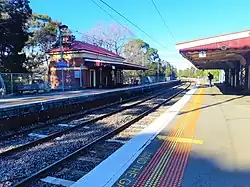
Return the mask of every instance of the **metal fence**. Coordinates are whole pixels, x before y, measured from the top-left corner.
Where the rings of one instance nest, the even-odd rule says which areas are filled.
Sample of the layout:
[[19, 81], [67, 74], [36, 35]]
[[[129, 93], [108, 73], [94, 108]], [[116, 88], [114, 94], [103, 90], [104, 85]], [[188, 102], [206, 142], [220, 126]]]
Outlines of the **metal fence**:
[[46, 75], [37, 74], [21, 73], [0, 73], [0, 90], [1, 94], [0, 95], [8, 94], [12, 94], [16, 93], [20, 91], [33, 91], [44, 90], [48, 88], [49, 88], [48, 81], [48, 79]]
[[[50, 91], [51, 89], [47, 75], [36, 74], [22, 73], [0, 73], [0, 96], [26, 92], [31, 92], [46, 91]], [[122, 81], [124, 86], [125, 85], [133, 86], [138, 85], [143, 85], [152, 83], [169, 81], [171, 77], [159, 76], [141, 76], [123, 75]], [[60, 82], [61, 85], [64, 85], [64, 89], [58, 88], [58, 90], [73, 90], [80, 89], [81, 86], [78, 88], [73, 87], [73, 83], [72, 81], [68, 81], [67, 76], [65, 80], [64, 78], [64, 83]]]
[[143, 85], [153, 83], [169, 81], [170, 79], [170, 77], [160, 76], [128, 76], [124, 75], [123, 78], [123, 84], [132, 85]]

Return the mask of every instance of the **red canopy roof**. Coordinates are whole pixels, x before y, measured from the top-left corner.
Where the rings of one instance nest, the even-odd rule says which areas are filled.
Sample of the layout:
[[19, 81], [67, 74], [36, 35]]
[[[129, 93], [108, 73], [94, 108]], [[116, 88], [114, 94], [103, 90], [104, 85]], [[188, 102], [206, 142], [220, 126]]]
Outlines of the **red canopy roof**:
[[[108, 56], [123, 59], [125, 59], [119, 55], [116, 54], [103, 48], [87, 43], [79, 41], [73, 41], [70, 46], [71, 47], [63, 47], [63, 51], [65, 52], [72, 51], [87, 51], [103, 55], [107, 55]], [[49, 53], [60, 52], [60, 48], [59, 47], [50, 50]]]
[[250, 31], [248, 30], [246, 31], [245, 31], [234, 33], [217, 36], [213, 37], [196, 40], [181, 43], [177, 44], [177, 48], [182, 52], [196, 51], [207, 50], [236, 49], [249, 49], [250, 47]]
[[195, 67], [202, 69], [225, 69], [234, 67], [233, 63], [240, 63], [245, 66], [246, 62], [245, 56], [250, 52], [250, 30], [234, 33], [226, 34], [218, 36], [196, 40], [176, 44], [177, 48], [183, 57], [190, 61]]
[[226, 49], [249, 49], [250, 47], [250, 38], [241, 38], [243, 39], [238, 39], [221, 42], [218, 42], [210, 44], [208, 44], [192, 47], [187, 48], [179, 50], [181, 51], [179, 52], [194, 51], [211, 50], [220, 50], [224, 47]]

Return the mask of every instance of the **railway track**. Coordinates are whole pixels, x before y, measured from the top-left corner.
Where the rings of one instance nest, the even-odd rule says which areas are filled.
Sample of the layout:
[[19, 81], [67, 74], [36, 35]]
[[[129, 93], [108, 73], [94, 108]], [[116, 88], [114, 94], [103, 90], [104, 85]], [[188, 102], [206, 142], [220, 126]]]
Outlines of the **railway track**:
[[[84, 126], [76, 129], [71, 132], [67, 132], [67, 135], [64, 134], [63, 136], [54, 138], [49, 141], [41, 142], [37, 146], [33, 146], [27, 150], [19, 148], [0, 157], [0, 163], [1, 167], [0, 172], [1, 179], [0, 180], [0, 184], [11, 184], [5, 186], [9, 186], [17, 182], [35, 172], [40, 169], [44, 168], [63, 157], [69, 155], [77, 149], [85, 145], [90, 142], [98, 136], [98, 137], [115, 128], [121, 123], [123, 123], [131, 118], [131, 114], [134, 110], [136, 111], [134, 115], [136, 115], [142, 112], [142, 110], [136, 110], [136, 103], [139, 105], [139, 103], [135, 101], [132, 105], [134, 106], [131, 110], [127, 103], [124, 105], [128, 107], [126, 110], [118, 109], [119, 115], [124, 116], [122, 115], [126, 116], [120, 120], [118, 124], [114, 123], [114, 119], [116, 120], [117, 116], [112, 115], [104, 118], [94, 123], [89, 123], [88, 126]], [[141, 108], [145, 107], [143, 105], [146, 100], [152, 99], [161, 94], [157, 94], [146, 99], [140, 100]], [[180, 86], [176, 86], [176, 87], [169, 89], [168, 92], [170, 95], [170, 92], [176, 90]], [[148, 107], [153, 104], [148, 103]], [[123, 112], [123, 115], [120, 114]], [[124, 114], [128, 113], [128, 115]], [[111, 123], [111, 125], [108, 124]]]
[[0, 143], [0, 157], [10, 155], [15, 153], [15, 152], [27, 149], [31, 147], [50, 140], [60, 136], [71, 131], [87, 124], [92, 123], [96, 121], [112, 115], [116, 113], [137, 105], [165, 92], [161, 90], [159, 90], [152, 96], [153, 93], [150, 93], [141, 97], [139, 96], [124, 100], [117, 103], [114, 103], [82, 112], [64, 117], [56, 121], [51, 122], [40, 125], [18, 132], [10, 134], [0, 137], [1, 142]]
[[[12, 130], [6, 132], [2, 132], [0, 136], [0, 140], [5, 140], [14, 136], [19, 136], [17, 135], [28, 133], [33, 131], [34, 130], [41, 128], [47, 127], [47, 126], [64, 122], [68, 120], [72, 120], [78, 118], [91, 112], [97, 111], [97, 110], [106, 108], [117, 104], [121, 104], [138, 99], [138, 98], [142, 98], [144, 96], [135, 96], [137, 97], [132, 97], [121, 102], [116, 102], [102, 106], [91, 109], [90, 109], [67, 115], [61, 117], [56, 119], [47, 120], [46, 122], [38, 123], [33, 124], [28, 126], [23, 126], [18, 129]], [[151, 92], [149, 92], [147, 95], [154, 94]], [[157, 90], [160, 91], [162, 90]]]
[[[93, 138], [77, 148], [75, 151], [70, 150], [72, 152], [52, 163], [43, 168], [31, 175], [27, 174], [25, 179], [21, 180], [21, 177], [14, 181], [14, 186], [37, 186], [41, 185], [40, 179], [44, 177], [49, 174], [67, 175], [66, 172], [73, 173], [69, 168], [75, 168], [78, 173], [73, 175], [76, 178], [73, 181], [87, 173], [78, 168], [81, 166], [86, 166], [90, 170], [97, 164], [107, 157], [110, 154], [116, 150], [124, 143], [134, 135], [146, 126], [137, 122], [148, 116], [152, 120], [156, 117], [152, 112], [156, 110], [156, 114], [159, 115], [158, 109], [184, 92], [189, 88], [190, 84], [180, 88], [174, 88], [166, 94], [160, 95], [156, 97], [152, 97], [151, 100], [147, 100], [139, 104], [145, 105], [146, 110], [138, 110], [132, 118], [123, 120], [122, 119], [123, 123], [120, 122], [111, 128], [103, 128], [99, 129], [102, 133], [95, 131], [95, 138]], [[95, 157], [92, 155], [102, 151], [95, 151], [96, 145], [101, 150], [109, 150], [107, 154], [101, 158]], [[94, 128], [89, 128], [86, 135], [94, 136], [90, 133]], [[93, 163], [86, 165], [79, 164], [83, 162]], [[64, 172], [58, 172], [58, 168], [59, 169]], [[150, 120], [148, 119], [145, 121], [150, 122]], [[144, 103], [148, 101], [148, 105]], [[137, 108], [133, 108], [134, 111]], [[132, 112], [131, 110], [126, 112]], [[131, 136], [127, 136], [128, 133]], [[21, 176], [25, 178], [25, 175]], [[47, 186], [43, 184], [42, 186]], [[151, 115], [148, 114], [152, 113]]]

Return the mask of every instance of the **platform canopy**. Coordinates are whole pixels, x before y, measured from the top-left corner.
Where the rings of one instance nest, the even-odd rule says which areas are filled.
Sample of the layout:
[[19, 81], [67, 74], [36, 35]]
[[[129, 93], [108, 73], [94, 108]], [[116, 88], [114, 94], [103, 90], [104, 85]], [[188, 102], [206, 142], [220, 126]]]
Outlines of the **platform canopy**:
[[101, 65], [109, 66], [124, 70], [148, 70], [148, 68], [147, 67], [134, 64], [123, 61], [119, 61], [103, 60], [99, 60], [87, 58], [84, 58], [85, 62], [89, 62]]
[[182, 56], [188, 60], [196, 67], [199, 69], [224, 69], [235, 68], [235, 64], [239, 64], [246, 65], [246, 56], [249, 56], [250, 48], [250, 30], [245, 31], [223, 35], [207, 38], [190, 41], [176, 44], [176, 46]]

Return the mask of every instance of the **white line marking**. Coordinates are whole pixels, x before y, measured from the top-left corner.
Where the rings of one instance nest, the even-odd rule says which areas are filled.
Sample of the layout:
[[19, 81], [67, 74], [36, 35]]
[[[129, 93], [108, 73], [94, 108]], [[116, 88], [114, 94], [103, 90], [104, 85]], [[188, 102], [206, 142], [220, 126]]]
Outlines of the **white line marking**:
[[67, 180], [54, 177], [48, 176], [46, 178], [42, 178], [41, 181], [52, 184], [66, 186], [64, 187], [69, 187], [75, 183], [74, 181]]
[[29, 133], [28, 136], [42, 138], [46, 138], [48, 135], [39, 134], [33, 133]]
[[196, 90], [196, 87], [187, 92], [180, 100], [170, 107], [167, 111], [154, 121], [150, 125], [135, 136], [131, 139], [124, 145], [96, 167], [82, 178], [75, 183], [72, 187], [92, 186], [99, 187], [109, 187], [113, 185], [126, 170], [140, 154], [164, 128], [168, 126], [172, 120], [179, 112], [188, 102]]
[[128, 142], [126, 141], [114, 139], [109, 139], [105, 141], [109, 142], [120, 143], [125, 144]]

